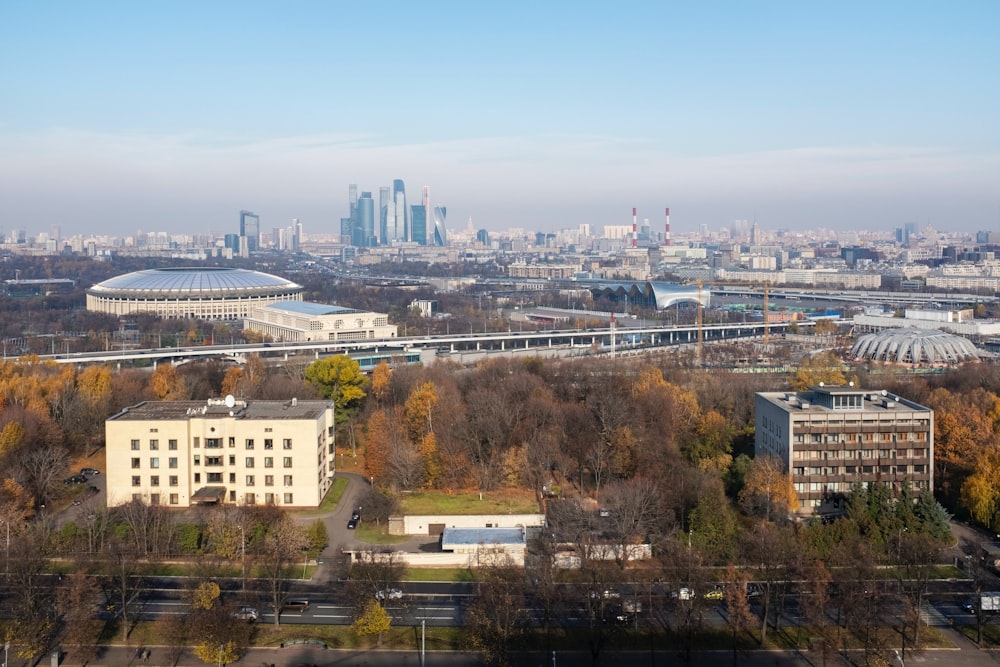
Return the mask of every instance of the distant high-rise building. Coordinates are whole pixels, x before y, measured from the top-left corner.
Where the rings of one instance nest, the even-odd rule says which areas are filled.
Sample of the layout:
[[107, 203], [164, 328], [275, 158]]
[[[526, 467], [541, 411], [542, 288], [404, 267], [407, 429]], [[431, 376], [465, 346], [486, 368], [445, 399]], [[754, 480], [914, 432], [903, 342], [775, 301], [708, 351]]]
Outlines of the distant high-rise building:
[[395, 209], [395, 223], [394, 230], [391, 235], [394, 240], [410, 240], [409, 213], [406, 204], [405, 188], [403, 180], [397, 179], [393, 181], [393, 198]]
[[423, 204], [411, 206], [410, 221], [411, 236], [410, 240], [421, 245], [427, 245], [427, 209]]
[[481, 229], [476, 232], [476, 238], [477, 242], [482, 243], [485, 247], [489, 247], [490, 244], [488, 231], [485, 229]]
[[234, 254], [238, 254], [240, 249], [240, 234], [225, 234], [224, 239], [224, 247], [232, 250]]
[[433, 210], [433, 245], [442, 247], [447, 245], [447, 233], [445, 223], [447, 212], [447, 208], [443, 206], [435, 206]]
[[358, 204], [358, 188], [357, 184], [349, 184], [349, 215], [351, 219], [356, 221], [356, 215]]
[[358, 246], [366, 246], [368, 247], [377, 245], [377, 240], [375, 234], [375, 224], [374, 201], [370, 192], [362, 192], [357, 204], [356, 215], [353, 232], [353, 245]]
[[246, 245], [248, 252], [259, 250], [260, 226], [259, 216], [250, 211], [240, 210], [240, 236], [246, 238]]
[[340, 219], [340, 230], [341, 242], [347, 244], [353, 244], [353, 237], [354, 221], [349, 217], [344, 217]]
[[391, 195], [391, 189], [387, 186], [380, 186], [379, 191], [379, 220], [378, 231], [380, 244], [385, 245], [389, 244], [391, 240], [389, 236], [389, 224], [390, 216], [394, 221], [394, 216]]

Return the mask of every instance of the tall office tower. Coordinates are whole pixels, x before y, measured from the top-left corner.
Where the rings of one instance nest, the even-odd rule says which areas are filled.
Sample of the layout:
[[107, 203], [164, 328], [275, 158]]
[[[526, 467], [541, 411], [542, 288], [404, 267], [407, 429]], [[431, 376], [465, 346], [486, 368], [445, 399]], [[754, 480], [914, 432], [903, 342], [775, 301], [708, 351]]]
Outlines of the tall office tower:
[[485, 229], [481, 229], [476, 232], [476, 238], [477, 242], [482, 243], [484, 247], [489, 247], [490, 244], [488, 231]]
[[434, 243], [431, 237], [428, 233], [428, 224], [433, 225], [432, 216], [432, 212], [429, 199], [429, 186], [423, 186], [422, 191], [422, 206], [424, 210], [425, 230], [423, 236], [418, 241], [425, 245]]
[[249, 211], [240, 210], [240, 236], [247, 239], [246, 244], [248, 253], [259, 249], [260, 227], [259, 216]]
[[224, 234], [224, 247], [232, 250], [234, 254], [238, 254], [240, 249], [240, 235], [236, 234]]
[[445, 223], [447, 211], [446, 207], [442, 206], [435, 206], [433, 210], [433, 245], [441, 247], [447, 246], [447, 233]]
[[361, 247], [371, 247], [377, 245], [377, 240], [375, 236], [375, 224], [374, 201], [370, 192], [362, 192], [357, 204], [356, 219], [353, 231], [353, 245]]
[[760, 228], [757, 222], [755, 220], [752, 226], [751, 231], [750, 241], [752, 245], [760, 245], [762, 242], [762, 236]]
[[300, 219], [292, 219], [292, 250], [295, 252], [301, 252], [301, 245], [303, 238], [303, 226], [299, 220]]
[[340, 242], [348, 245], [353, 244], [353, 232], [354, 224], [352, 219], [348, 217], [342, 217], [340, 220]]
[[409, 213], [407, 209], [404, 182], [400, 179], [393, 180], [393, 199], [395, 206], [395, 223], [393, 235], [393, 239], [403, 241], [410, 240], [409, 227]]
[[390, 242], [389, 233], [389, 220], [390, 210], [392, 210], [390, 194], [390, 188], [387, 186], [379, 186], [379, 208], [378, 229], [379, 241], [381, 245], [386, 245]]
[[356, 220], [358, 201], [358, 186], [355, 184], [349, 184], [349, 215], [352, 220]]
[[427, 245], [427, 209], [422, 205], [411, 205], [410, 222], [411, 236], [410, 240], [420, 245]]

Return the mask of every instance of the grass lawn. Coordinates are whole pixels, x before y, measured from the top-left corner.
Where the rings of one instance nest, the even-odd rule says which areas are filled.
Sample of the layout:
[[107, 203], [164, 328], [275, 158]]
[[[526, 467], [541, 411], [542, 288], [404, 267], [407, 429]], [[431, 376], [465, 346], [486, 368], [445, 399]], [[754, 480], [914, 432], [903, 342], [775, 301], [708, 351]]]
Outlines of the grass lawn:
[[474, 492], [459, 492], [455, 493], [437, 492], [416, 492], [404, 495], [401, 502], [403, 513], [412, 515], [443, 514], [465, 515], [486, 514], [515, 514], [538, 513], [539, 507], [533, 492], [511, 489], [504, 489], [482, 493]]
[[467, 568], [408, 568], [404, 577], [406, 581], [460, 582], [470, 582], [474, 580], [472, 571]]
[[362, 520], [358, 525], [356, 529], [356, 536], [358, 540], [369, 543], [376, 544], [397, 544], [408, 540], [410, 536], [402, 535], [392, 535], [388, 533], [388, 528], [385, 524], [380, 526], [372, 523], [367, 523]]
[[336, 477], [325, 497], [321, 503], [320, 507], [314, 510], [306, 510], [294, 513], [298, 516], [310, 516], [326, 514], [334, 510], [337, 506], [347, 488], [349, 480], [343, 477]]

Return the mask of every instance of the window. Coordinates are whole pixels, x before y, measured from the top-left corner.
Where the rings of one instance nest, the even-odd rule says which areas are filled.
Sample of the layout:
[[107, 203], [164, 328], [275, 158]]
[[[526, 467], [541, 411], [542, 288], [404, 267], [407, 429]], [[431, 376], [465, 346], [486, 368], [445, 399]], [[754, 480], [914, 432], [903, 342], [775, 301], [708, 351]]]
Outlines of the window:
[[201, 474], [196, 472], [195, 474], [194, 472], [194, 483], [200, 483], [201, 481]]
[[272, 468], [273, 466], [273, 457], [264, 457], [264, 467], [267, 468]]
[[236, 465], [236, 456], [234, 455], [230, 455], [229, 458], [229, 465]]
[[265, 503], [269, 504], [273, 504], [275, 495], [274, 493], [268, 492], [269, 493], [265, 493]]
[[171, 457], [169, 458], [168, 459], [168, 467], [174, 469], [178, 468], [178, 458], [176, 457]]
[[289, 487], [293, 485], [293, 476], [291, 475], [285, 475], [283, 478], [283, 483], [285, 487]]
[[264, 480], [265, 487], [266, 486], [273, 486], [274, 484], [274, 476], [272, 475], [265, 475]]
[[138, 451], [140, 448], [140, 441], [137, 439], [132, 439], [131, 442], [131, 450], [134, 451]]
[[179, 498], [178, 494], [174, 493], [173, 493], [169, 495], [169, 502], [171, 505], [175, 505], [179, 503]]
[[140, 476], [132, 476], [132, 485], [133, 487], [137, 487], [141, 485], [141, 480]]
[[198, 466], [196, 465], [200, 465], [201, 461], [201, 459], [200, 455], [194, 455], [193, 458], [193, 465]]
[[169, 486], [174, 487], [178, 486], [178, 476], [174, 475], [170, 475], [168, 480]]
[[223, 483], [223, 473], [215, 472], [211, 473], [207, 473], [206, 478], [207, 483]]
[[292, 448], [292, 440], [287, 438], [283, 440], [283, 448], [287, 450]]
[[245, 462], [245, 467], [248, 468], [253, 468], [254, 466], [254, 458], [252, 457], [246, 457]]
[[150, 467], [154, 469], [158, 469], [159, 467], [159, 458], [157, 457], [151, 457], [150, 460]]
[[135, 457], [131, 459], [131, 467], [134, 469], [139, 469], [141, 466], [140, 462], [140, 458], [136, 457]]
[[246, 478], [246, 483], [245, 481], [246, 486], [254, 486], [254, 476], [252, 475], [247, 475]]
[[229, 447], [235, 447], [236, 445], [236, 438], [234, 437], [229, 437], [228, 439], [228, 443]]
[[149, 431], [151, 433], [157, 433], [158, 431], [158, 429], [156, 428], [150, 428]]
[[265, 439], [264, 442], [264, 448], [267, 449], [273, 449], [273, 440], [271, 439]]
[[292, 458], [290, 457], [284, 457], [283, 460], [283, 467], [286, 468], [291, 468], [292, 466]]
[[246, 439], [245, 444], [245, 448], [248, 450], [253, 450], [254, 448], [254, 440], [252, 439]]
[[235, 490], [233, 490], [229, 492], [229, 498], [230, 502], [235, 502], [236, 498], [236, 494]]
[[205, 438], [205, 449], [210, 448], [217, 449], [222, 448], [222, 438]]
[[236, 473], [232, 472], [230, 473], [229, 474], [229, 483], [235, 484], [236, 482]]
[[176, 451], [178, 447], [178, 443], [177, 439], [169, 439], [168, 442], [168, 449], [172, 451]]
[[159, 446], [158, 443], [158, 439], [151, 439], [149, 442], [149, 447], [151, 451], [157, 451]]
[[283, 500], [284, 504], [289, 505], [291, 505], [293, 501], [293, 494], [291, 493], [284, 493], [283, 496]]
[[140, 493], [133, 493], [132, 496], [132, 500], [136, 502], [142, 502], [142, 494]]
[[158, 487], [159, 485], [159, 475], [155, 475], [150, 477], [150, 485], [154, 487]]
[[199, 448], [200, 446], [200, 438], [198, 437], [194, 437], [193, 440], [193, 447], [195, 448]]
[[273, 428], [269, 427], [265, 427], [264, 431], [267, 433], [269, 433], [273, 431]]

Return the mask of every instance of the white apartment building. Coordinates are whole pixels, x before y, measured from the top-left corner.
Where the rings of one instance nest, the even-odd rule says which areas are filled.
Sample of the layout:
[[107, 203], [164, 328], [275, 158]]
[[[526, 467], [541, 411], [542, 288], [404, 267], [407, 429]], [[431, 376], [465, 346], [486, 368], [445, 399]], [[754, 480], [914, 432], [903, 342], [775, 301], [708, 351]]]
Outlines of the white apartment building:
[[853, 484], [888, 483], [898, 490], [900, 484], [907, 480], [916, 491], [933, 491], [934, 414], [932, 409], [884, 391], [864, 390], [850, 386], [821, 386], [802, 392], [759, 392], [755, 399], [755, 455], [772, 455], [782, 461], [794, 484], [801, 515], [838, 513]]
[[243, 401], [230, 397], [200, 401], [144, 402], [121, 411], [106, 421], [107, 495], [109, 507], [137, 500], [150, 504], [183, 509], [198, 504], [271, 504], [292, 508], [314, 508], [320, 504], [331, 484], [335, 471], [333, 402], [323, 400]]

